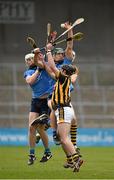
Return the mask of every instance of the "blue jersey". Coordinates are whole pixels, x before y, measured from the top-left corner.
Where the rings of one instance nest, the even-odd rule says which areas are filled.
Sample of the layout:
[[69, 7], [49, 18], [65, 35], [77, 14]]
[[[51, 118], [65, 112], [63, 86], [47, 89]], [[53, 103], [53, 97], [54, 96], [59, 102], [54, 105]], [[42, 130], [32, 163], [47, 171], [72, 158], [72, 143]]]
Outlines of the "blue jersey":
[[[30, 86], [32, 90], [32, 98], [39, 98], [44, 95], [47, 94], [49, 94], [50, 84], [50, 79], [51, 79], [47, 72], [43, 69], [40, 71], [40, 73], [37, 78], [35, 82], [33, 83], [35, 84], [30, 85]], [[25, 77], [30, 76], [35, 73], [35, 72], [37, 68], [36, 66], [34, 67], [32, 67], [25, 71], [24, 74], [24, 78], [27, 78]]]
[[[66, 64], [70, 65], [68, 64], [72, 64], [72, 60], [69, 59], [65, 57], [64, 59], [56, 63], [56, 67], [59, 69], [61, 69], [62, 65]], [[50, 81], [50, 94], [52, 94], [56, 80], [52, 79]], [[70, 90], [71, 92], [74, 88], [72, 84], [71, 83]]]

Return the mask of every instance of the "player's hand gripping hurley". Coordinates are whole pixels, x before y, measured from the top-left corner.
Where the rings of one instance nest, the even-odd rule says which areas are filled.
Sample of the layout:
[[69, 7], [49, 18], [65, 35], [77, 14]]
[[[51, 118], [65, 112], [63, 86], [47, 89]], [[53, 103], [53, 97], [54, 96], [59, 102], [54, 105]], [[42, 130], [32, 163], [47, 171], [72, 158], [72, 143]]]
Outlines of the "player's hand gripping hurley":
[[77, 25], [82, 23], [83, 21], [84, 23], [84, 18], [80, 18], [78, 19], [74, 22], [70, 28], [65, 31], [54, 40], [55, 43], [57, 41], [66, 34]]

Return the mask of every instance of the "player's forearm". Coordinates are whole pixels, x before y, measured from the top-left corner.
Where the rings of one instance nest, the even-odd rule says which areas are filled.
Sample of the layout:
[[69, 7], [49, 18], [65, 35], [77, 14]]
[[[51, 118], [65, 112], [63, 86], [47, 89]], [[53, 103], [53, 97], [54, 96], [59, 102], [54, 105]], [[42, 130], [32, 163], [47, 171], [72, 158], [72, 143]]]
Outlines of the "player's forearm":
[[54, 59], [53, 59], [51, 51], [47, 52], [47, 57], [49, 65], [53, 72], [56, 74], [58, 73], [58, 70], [55, 65]]
[[26, 82], [31, 85], [34, 84], [39, 74], [39, 71], [37, 70], [36, 69], [35, 73], [30, 76], [26, 78]]
[[[67, 58], [72, 59], [72, 55], [73, 45], [73, 40], [69, 41], [67, 41], [67, 46], [65, 52], [66, 57], [69, 57]], [[71, 29], [68, 33], [68, 38], [71, 37], [73, 37], [73, 31]]]
[[79, 73], [79, 68], [76, 67], [76, 70], [75, 75], [74, 73], [71, 77], [71, 81], [73, 85], [76, 81], [78, 77]]
[[48, 63], [44, 61], [43, 64], [44, 62], [44, 67], [45, 69], [52, 78], [55, 79], [55, 75], [51, 68], [50, 69], [49, 63]]
[[35, 53], [34, 57], [34, 61], [35, 65], [41, 68], [44, 68], [43, 62], [39, 60], [38, 53]]
[[71, 81], [73, 85], [76, 81], [78, 76], [77, 74], [73, 74], [71, 77]]
[[[73, 49], [73, 38], [71, 41], [67, 41], [67, 48], [69, 48]], [[68, 33], [68, 38], [73, 37], [73, 30], [71, 29]]]
[[51, 51], [49, 50], [46, 55], [47, 55], [48, 62], [50, 67], [53, 68], [55, 68], [55, 63], [53, 58], [52, 55]]

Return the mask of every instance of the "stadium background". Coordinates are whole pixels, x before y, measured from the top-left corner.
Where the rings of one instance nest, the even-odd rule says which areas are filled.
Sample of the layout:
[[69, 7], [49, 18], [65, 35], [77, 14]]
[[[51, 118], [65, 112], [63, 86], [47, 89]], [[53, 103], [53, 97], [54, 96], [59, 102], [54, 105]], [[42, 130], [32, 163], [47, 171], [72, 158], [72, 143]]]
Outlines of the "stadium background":
[[[0, 3], [0, 144], [26, 144], [27, 135], [28, 117], [31, 95], [31, 91], [23, 79], [23, 73], [25, 69], [24, 57], [26, 53], [30, 52], [31, 48], [26, 41], [27, 34], [33, 36], [40, 47], [44, 46], [46, 41], [46, 29], [48, 21], [52, 24], [53, 30], [57, 30], [58, 35], [64, 31], [60, 28], [60, 24], [68, 20], [73, 22], [78, 18], [82, 17], [86, 20], [82, 24], [74, 28], [74, 32], [80, 31], [84, 33], [84, 39], [79, 42], [74, 42], [74, 50], [76, 51], [77, 57], [76, 62], [80, 70], [80, 74], [76, 85], [76, 89], [72, 95], [73, 104], [78, 117], [79, 132], [83, 135], [78, 139], [83, 143], [80, 145], [94, 145], [94, 143], [98, 145], [114, 145], [114, 135], [113, 131], [114, 125], [114, 80], [113, 76], [114, 70], [114, 19], [114, 0], [74, 0], [70, 1], [62, 0], [48, 1], [34, 0], [13, 1], [13, 0], [6, 1], [1, 0]], [[22, 7], [28, 7], [28, 11]], [[65, 45], [61, 45], [64, 49]], [[89, 138], [93, 136], [93, 140]]]

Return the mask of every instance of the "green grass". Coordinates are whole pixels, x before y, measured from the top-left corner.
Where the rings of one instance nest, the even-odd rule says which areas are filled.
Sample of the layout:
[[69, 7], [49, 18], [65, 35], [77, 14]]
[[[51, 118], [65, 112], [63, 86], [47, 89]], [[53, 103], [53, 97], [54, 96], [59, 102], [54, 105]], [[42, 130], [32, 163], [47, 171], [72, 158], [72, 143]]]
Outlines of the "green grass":
[[114, 179], [114, 147], [81, 147], [81, 152], [83, 156], [84, 162], [83, 166], [81, 167], [80, 172], [76, 173], [72, 173], [72, 169], [65, 169], [64, 170], [63, 165], [65, 161], [65, 156], [61, 148], [62, 147], [54, 147], [50, 148], [52, 149], [53, 156], [47, 163], [43, 163], [43, 164], [39, 162], [43, 154], [43, 147], [37, 147], [36, 152], [37, 160], [36, 160], [34, 165], [30, 166], [27, 165], [28, 155], [28, 147], [0, 147], [0, 179]]

